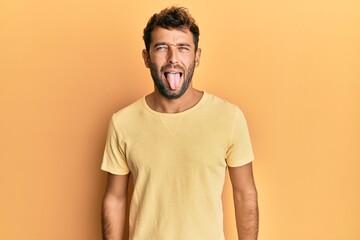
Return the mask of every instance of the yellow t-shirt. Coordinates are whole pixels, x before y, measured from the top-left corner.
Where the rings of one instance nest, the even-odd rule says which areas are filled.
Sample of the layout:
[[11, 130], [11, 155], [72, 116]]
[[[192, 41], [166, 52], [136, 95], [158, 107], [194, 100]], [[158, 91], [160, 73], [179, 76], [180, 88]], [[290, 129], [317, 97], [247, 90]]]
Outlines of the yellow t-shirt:
[[238, 107], [210, 94], [205, 92], [202, 98], [194, 107], [183, 112], [172, 114], [160, 113], [151, 109], [143, 98], [114, 114], [110, 123], [107, 141], [102, 165], [102, 169], [113, 174], [122, 175], [132, 172], [134, 182], [134, 192], [131, 200], [129, 221], [130, 225], [130, 240], [224, 240], [222, 202], [221, 198], [227, 166], [233, 167], [245, 165], [253, 160], [253, 154], [245, 118]]

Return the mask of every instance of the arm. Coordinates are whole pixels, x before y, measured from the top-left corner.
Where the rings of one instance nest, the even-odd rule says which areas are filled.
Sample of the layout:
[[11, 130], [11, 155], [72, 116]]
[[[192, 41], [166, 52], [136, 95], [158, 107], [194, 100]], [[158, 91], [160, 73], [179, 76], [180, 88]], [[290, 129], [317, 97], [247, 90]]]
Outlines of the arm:
[[129, 174], [125, 175], [114, 175], [109, 172], [107, 186], [105, 194], [103, 201], [102, 218], [102, 231], [104, 240], [122, 240], [123, 238], [126, 218], [127, 196], [127, 189], [129, 177]]
[[232, 184], [233, 190], [233, 194], [235, 209], [236, 221], [238, 236], [238, 240], [256, 240], [258, 235], [259, 216], [257, 198], [257, 193], [253, 177], [252, 167], [252, 163], [250, 163], [240, 167], [229, 167], [229, 173]]

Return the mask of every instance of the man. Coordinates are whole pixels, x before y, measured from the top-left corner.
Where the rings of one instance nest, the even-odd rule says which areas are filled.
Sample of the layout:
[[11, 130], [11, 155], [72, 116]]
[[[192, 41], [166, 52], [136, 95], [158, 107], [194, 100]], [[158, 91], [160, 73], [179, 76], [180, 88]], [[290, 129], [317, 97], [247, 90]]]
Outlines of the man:
[[201, 50], [198, 46], [199, 30], [194, 20], [185, 8], [172, 7], [163, 10], [159, 13], [152, 16], [144, 30], [145, 48], [142, 53], [146, 67], [150, 69], [154, 84], [153, 92], [113, 115], [109, 128], [102, 169], [108, 172], [108, 183], [103, 202], [103, 238], [109, 240], [123, 240], [124, 224], [126, 220], [128, 174], [133, 176], [134, 186], [129, 215], [129, 240], [224, 240], [221, 196], [223, 187], [226, 169], [228, 167], [233, 188], [238, 237], [243, 240], [257, 239], [258, 219], [257, 194], [253, 178], [252, 165], [253, 155], [245, 119], [240, 110], [235, 106], [210, 94], [193, 88], [192, 79], [195, 67], [199, 65]]

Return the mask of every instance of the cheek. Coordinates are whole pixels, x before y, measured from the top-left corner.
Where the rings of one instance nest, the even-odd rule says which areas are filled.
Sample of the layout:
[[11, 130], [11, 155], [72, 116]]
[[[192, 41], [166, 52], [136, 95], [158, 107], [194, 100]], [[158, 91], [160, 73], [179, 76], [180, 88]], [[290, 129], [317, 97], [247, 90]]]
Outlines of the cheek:
[[154, 59], [149, 62], [150, 67], [154, 70], [160, 70], [161, 66], [158, 61], [155, 60], [157, 59]]
[[192, 64], [197, 60], [194, 54], [183, 54], [185, 55], [181, 55], [180, 54], [179, 59], [184, 65], [188, 66]]

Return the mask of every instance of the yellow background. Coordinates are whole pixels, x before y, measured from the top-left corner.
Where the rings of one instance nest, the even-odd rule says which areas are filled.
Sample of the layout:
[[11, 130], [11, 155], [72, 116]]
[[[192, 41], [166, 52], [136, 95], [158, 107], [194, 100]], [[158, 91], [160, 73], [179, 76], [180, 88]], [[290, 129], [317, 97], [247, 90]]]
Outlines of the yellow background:
[[[203, 50], [201, 63], [194, 76], [194, 86], [224, 98], [240, 106], [247, 117], [256, 157], [254, 168], [258, 190], [261, 215], [260, 240], [360, 240], [360, 4], [359, 0], [231, 1], [212, 2], [206, 1], [95, 1], [1, 0], [0, 6], [0, 239], [67, 240], [100, 240], [100, 205], [107, 174], [99, 171], [108, 123], [112, 113], [141, 97], [152, 90], [152, 80], [141, 59], [142, 31], [149, 17], [164, 7], [175, 4], [188, 7], [200, 26], [200, 46]], [[230, 187], [228, 181], [224, 189], [225, 230], [228, 240], [236, 239], [236, 234]]]

